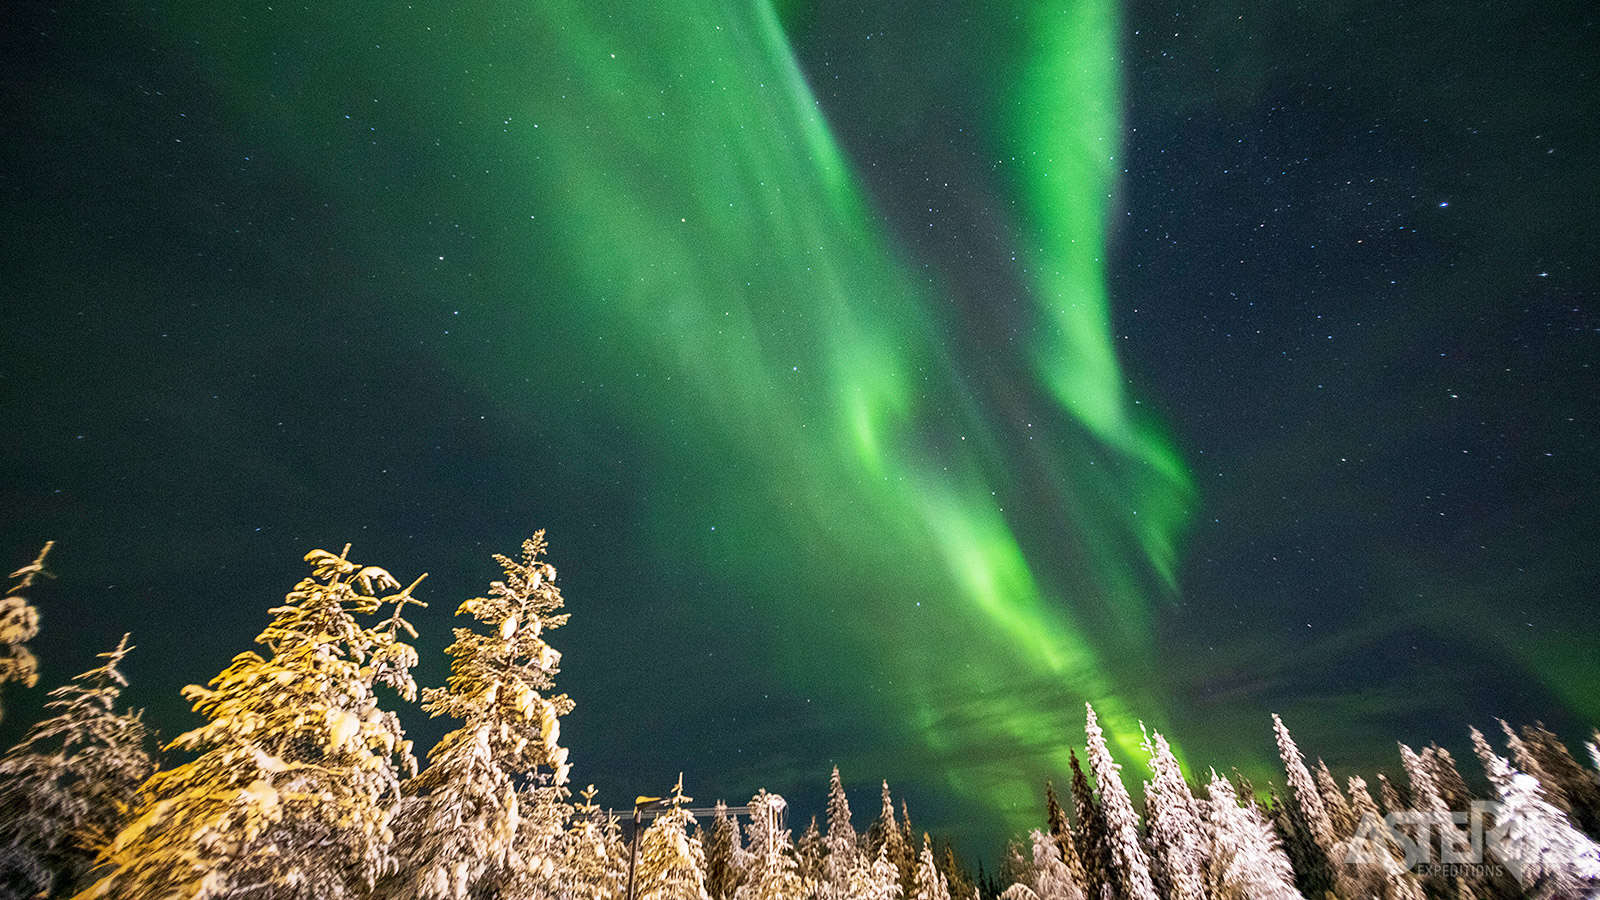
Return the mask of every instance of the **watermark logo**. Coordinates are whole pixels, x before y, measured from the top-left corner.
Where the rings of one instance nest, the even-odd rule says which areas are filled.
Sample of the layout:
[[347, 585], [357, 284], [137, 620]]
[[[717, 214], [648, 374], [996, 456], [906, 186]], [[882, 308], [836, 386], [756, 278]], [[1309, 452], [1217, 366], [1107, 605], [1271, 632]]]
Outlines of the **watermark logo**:
[[1511, 874], [1523, 887], [1553, 866], [1588, 870], [1593, 862], [1580, 854], [1572, 860], [1549, 859], [1549, 849], [1529, 840], [1526, 824], [1513, 815], [1505, 815], [1503, 803], [1473, 800], [1468, 811], [1444, 812], [1397, 811], [1380, 818], [1369, 812], [1358, 825], [1344, 858], [1345, 864], [1366, 864], [1392, 871], [1396, 865], [1420, 875], [1481, 877]]

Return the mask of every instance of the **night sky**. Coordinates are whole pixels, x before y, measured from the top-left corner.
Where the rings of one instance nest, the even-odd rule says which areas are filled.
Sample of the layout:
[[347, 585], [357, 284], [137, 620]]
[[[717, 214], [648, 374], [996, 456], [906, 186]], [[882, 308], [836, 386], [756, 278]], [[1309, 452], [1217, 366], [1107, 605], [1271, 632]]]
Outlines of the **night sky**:
[[[781, 2], [178, 3], [15, 3], [0, 5], [0, 298], [2, 553], [20, 567], [50, 538], [56, 580], [35, 588], [43, 685], [6, 693], [5, 743], [37, 715], [40, 696], [132, 631], [128, 697], [167, 738], [197, 724], [177, 694], [243, 652], [318, 547], [424, 581], [420, 682], [442, 684], [453, 609], [498, 574], [491, 558], [544, 527], [573, 620], [550, 639], [566, 656], [558, 684], [578, 702], [563, 728], [578, 780], [614, 806], [668, 788], [679, 771], [696, 800], [741, 802], [762, 785], [817, 813], [837, 763], [864, 826], [886, 777], [922, 828], [955, 835], [986, 854], [1013, 831], [1042, 824], [1042, 780], [1063, 780], [1090, 700], [1132, 775], [1141, 720], [1167, 733], [1192, 768], [1237, 766], [1264, 779], [1272, 761], [1271, 711], [1338, 772], [1396, 770], [1395, 739], [1464, 749], [1466, 725], [1541, 719], [1573, 742], [1599, 721], [1600, 359], [1600, 28], [1588, 3]], [[446, 728], [411, 708], [401, 714], [422, 749]]]

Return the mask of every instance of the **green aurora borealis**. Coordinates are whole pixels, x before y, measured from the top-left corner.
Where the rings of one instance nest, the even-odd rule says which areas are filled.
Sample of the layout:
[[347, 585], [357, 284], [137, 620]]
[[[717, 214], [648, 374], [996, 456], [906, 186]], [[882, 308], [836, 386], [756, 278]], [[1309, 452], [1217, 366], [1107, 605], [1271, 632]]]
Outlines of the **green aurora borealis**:
[[[23, 409], [7, 460], [14, 556], [36, 539], [29, 522], [60, 538], [59, 567], [83, 578], [54, 613], [44, 597], [46, 665], [133, 628], [135, 696], [164, 731], [179, 731], [184, 715], [167, 681], [205, 681], [256, 631], [310, 547], [355, 542], [354, 555], [409, 580], [427, 569], [424, 666], [442, 664], [449, 609], [479, 590], [490, 554], [543, 526], [573, 615], [560, 685], [579, 703], [565, 730], [580, 783], [595, 781], [606, 803], [660, 790], [686, 769], [686, 789], [701, 801], [759, 787], [819, 794], [837, 762], [862, 823], [886, 777], [919, 821], [976, 847], [1041, 824], [1040, 785], [1063, 780], [1092, 702], [1121, 761], [1142, 770], [1140, 722], [1161, 729], [1197, 768], [1235, 766], [1256, 774], [1270, 758], [1274, 710], [1336, 766], [1363, 764], [1407, 739], [1457, 741], [1476, 700], [1563, 721], [1597, 716], [1591, 565], [1579, 562], [1595, 528], [1593, 481], [1563, 480], [1596, 457], [1578, 220], [1594, 166], [1540, 153], [1499, 192], [1434, 173], [1432, 131], [1459, 123], [1417, 100], [1427, 117], [1328, 98], [1387, 96], [1420, 76], [1301, 38], [1375, 17], [1359, 3], [1325, 17], [1252, 9], [1247, 20], [1108, 0], [934, 6], [658, 0], [15, 9], [7, 93], [22, 109], [3, 182], [17, 213], [4, 274], [18, 327], [6, 340], [7, 408]], [[1525, 102], [1486, 106], [1449, 95], [1485, 133], [1564, 135]], [[1334, 148], [1312, 187], [1295, 196], [1299, 157], [1271, 143], [1273, 116], [1295, 116], [1305, 146]], [[1408, 67], [1410, 21], [1384, 25], [1382, 44]], [[210, 623], [192, 644], [185, 629], [140, 629], [166, 619]], [[1437, 172], [1500, 172], [1474, 156]], [[876, 83], [873, 66], [903, 63], [904, 80]]]
[[[590, 356], [584, 376], [639, 385], [614, 411], [635, 432], [658, 436], [651, 475], [683, 486], [657, 485], [643, 523], [657, 553], [703, 553], [754, 595], [748, 610], [837, 638], [826, 666], [810, 648], [774, 648], [793, 683], [833, 691], [878, 680], [878, 715], [905, 719], [966, 797], [1024, 810], [1044, 773], [1065, 771], [1065, 745], [1082, 698], [1099, 703], [1125, 751], [1139, 743], [1134, 711], [1158, 719], [1160, 700], [1103, 662], [1108, 653], [1137, 668], [1149, 664], [1149, 605], [1172, 588], [1172, 558], [1192, 494], [1177, 455], [1134, 416], [1111, 345], [1104, 273], [1105, 216], [1118, 140], [1114, 8], [1101, 2], [1042, 24], [1016, 88], [1039, 114], [1016, 124], [1017, 179], [1037, 284], [1029, 346], [974, 375], [950, 360], [951, 348], [974, 338], [938, 310], [950, 307], [947, 287], [914, 274], [868, 206], [801, 75], [770, 7], [696, 3], [599, 14], [588, 4], [547, 5], [528, 31], [543, 36], [535, 84], [504, 92], [518, 158], [536, 160], [500, 215], [549, 217], [560, 297], [530, 297], [544, 316], [573, 317], [562, 329], [619, 349]], [[1050, 522], [1048, 539], [1025, 546], [1008, 505]], [[997, 411], [989, 378], [1017, 397]], [[841, 583], [872, 587], [822, 601]], [[881, 665], [904, 676], [891, 682], [873, 673]], [[1029, 470], [1007, 472], [1020, 453]], [[1016, 423], [1018, 406], [1038, 420]]]

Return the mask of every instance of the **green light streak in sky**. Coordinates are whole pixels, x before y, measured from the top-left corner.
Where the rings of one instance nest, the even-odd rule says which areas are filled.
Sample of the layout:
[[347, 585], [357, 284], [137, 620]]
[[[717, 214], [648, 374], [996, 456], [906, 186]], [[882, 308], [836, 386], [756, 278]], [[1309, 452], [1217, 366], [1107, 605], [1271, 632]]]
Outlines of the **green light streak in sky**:
[[[1115, 9], [1105, 2], [1080, 2], [1066, 17], [1040, 19], [1042, 40], [1018, 92], [1039, 117], [1024, 117], [1016, 138], [1027, 151], [1019, 187], [1030, 208], [1024, 228], [1037, 238], [1039, 318], [1031, 366], [1068, 415], [1034, 433], [1059, 444], [1036, 451], [1042, 462], [1008, 459], [1019, 423], [1001, 420], [968, 380], [956, 325], [929, 312], [948, 299], [917, 283], [868, 210], [768, 7], [685, 2], [668, 11], [595, 14], [584, 4], [543, 7], [563, 36], [564, 103], [529, 95], [527, 114], [541, 121], [526, 150], [544, 179], [531, 194], [580, 198], [559, 208], [569, 262], [581, 274], [569, 292], [600, 335], [630, 348], [629, 362], [693, 387], [686, 393], [649, 393], [627, 413], [644, 432], [685, 440], [691, 454], [735, 461], [736, 477], [710, 477], [653, 512], [663, 551], [687, 528], [715, 520], [742, 580], [759, 582], [777, 558], [787, 577], [760, 590], [766, 614], [799, 627], [843, 634], [850, 654], [881, 653], [909, 677], [882, 695], [889, 714], [907, 714], [958, 790], [1010, 807], [1035, 793], [1039, 775], [1066, 771], [1066, 746], [1081, 741], [1080, 698], [1093, 699], [1123, 751], [1137, 756], [1136, 714], [1159, 720], [1159, 701], [1145, 687], [1114, 677], [1102, 654], [1118, 653], [1125, 673], [1148, 659], [1150, 589], [1172, 579], [1176, 540], [1191, 498], [1179, 457], [1134, 417], [1112, 347], [1104, 274], [1105, 212], [1118, 133]], [[1050, 556], [1051, 540], [1024, 545], [1005, 503], [1028, 503], [995, 469], [1038, 464], [1057, 497], [1046, 501], [1065, 540], [1078, 548], [1072, 572], [1046, 560], [1044, 581], [1029, 554]], [[852, 573], [898, 588], [837, 606], [811, 592], [838, 586], [821, 571]], [[797, 653], [788, 661], [797, 684], [872, 679], [868, 665], [827, 673]], [[1079, 621], [1078, 606], [1096, 607], [1108, 633]]]
[[[488, 9], [385, 12], [384, 53], [347, 60], [405, 99], [409, 128], [438, 140], [437, 178], [495, 170], [463, 215], [495, 238], [484, 275], [511, 295], [501, 314], [527, 352], [487, 358], [463, 351], [455, 366], [497, 384], [538, 383], [539, 393], [507, 395], [507, 404], [541, 407], [575, 393], [597, 398], [586, 410], [632, 448], [642, 521], [602, 523], [609, 532], [635, 528], [660, 560], [685, 556], [737, 584], [753, 609], [698, 609], [708, 628], [736, 613], [780, 626], [769, 653], [796, 688], [873, 705], [900, 725], [969, 800], [996, 806], [1014, 828], [1035, 824], [1039, 780], [1065, 774], [1067, 746], [1082, 743], [1082, 700], [1091, 700], [1126, 759], [1139, 759], [1137, 717], [1162, 723], [1160, 691], [1149, 683], [1151, 598], [1173, 586], [1176, 544], [1192, 498], [1182, 460], [1132, 409], [1112, 345], [1104, 266], [1106, 215], [1118, 138], [1115, 6], [1102, 0], [1018, 7], [1035, 21], [1036, 44], [1019, 50], [1018, 115], [1002, 137], [1013, 153], [1037, 313], [1028, 360], [1005, 360], [1006, 347], [976, 346], [948, 310], [958, 306], [907, 260], [868, 205], [767, 4], [678, 0], [610, 7], [570, 0]], [[923, 776], [863, 759], [861, 777]]]

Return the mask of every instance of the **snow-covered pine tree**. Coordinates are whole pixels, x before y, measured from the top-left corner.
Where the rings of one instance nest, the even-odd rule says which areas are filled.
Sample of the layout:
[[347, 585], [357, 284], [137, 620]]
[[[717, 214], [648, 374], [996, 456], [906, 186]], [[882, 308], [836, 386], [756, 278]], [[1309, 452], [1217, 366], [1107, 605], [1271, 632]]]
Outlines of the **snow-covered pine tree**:
[[635, 890], [636, 900], [709, 900], [704, 881], [705, 857], [700, 841], [689, 833], [689, 828], [696, 821], [685, 805], [691, 798], [683, 795], [681, 774], [670, 799], [668, 812], [656, 818], [644, 833], [636, 838], [640, 844]]
[[1209, 846], [1199, 808], [1182, 774], [1181, 768], [1167, 741], [1156, 731], [1145, 743], [1153, 778], [1147, 789], [1147, 812], [1152, 847], [1158, 848], [1159, 863], [1169, 887], [1169, 900], [1206, 900], [1204, 873]]
[[1070, 786], [1075, 808], [1078, 830], [1075, 843], [1080, 850], [1084, 869], [1084, 886], [1088, 900], [1108, 900], [1106, 894], [1109, 889], [1111, 900], [1120, 900], [1112, 873], [1111, 851], [1101, 808], [1091, 792], [1087, 778], [1074, 751], [1069, 748], [1069, 762], [1073, 774]]
[[1403, 854], [1384, 823], [1364, 780], [1353, 775], [1348, 782], [1352, 816], [1357, 822], [1351, 836], [1336, 845], [1333, 860], [1337, 896], [1357, 900], [1425, 900], [1421, 881], [1403, 866]]
[[1321, 795], [1305, 763], [1304, 758], [1278, 714], [1274, 713], [1272, 717], [1280, 756], [1286, 771], [1288, 785], [1292, 792], [1297, 806], [1307, 825], [1311, 837], [1324, 854], [1330, 853], [1337, 838]]
[[461, 719], [461, 727], [446, 734], [429, 753], [429, 767], [404, 785], [405, 797], [395, 818], [396, 852], [401, 861], [397, 874], [384, 885], [383, 895], [410, 900], [464, 900], [481, 881], [507, 886], [515, 878], [536, 883], [546, 877], [547, 864], [562, 853], [558, 846], [568, 810], [562, 796], [568, 768], [567, 750], [559, 745], [559, 718], [574, 707], [566, 694], [550, 696], [561, 655], [545, 642], [545, 633], [567, 622], [554, 568], [541, 558], [546, 550], [543, 530], [524, 541], [519, 561], [495, 554], [505, 578], [491, 583], [488, 595], [465, 601], [456, 611], [488, 627], [485, 632], [458, 627], [446, 652], [453, 659], [447, 687], [423, 690], [423, 708], [432, 715]]
[[[1445, 862], [1443, 853], [1447, 849], [1464, 855], [1470, 852], [1470, 837], [1455, 825], [1450, 810], [1422, 756], [1402, 742], [1399, 746], [1403, 766], [1410, 784], [1410, 793], [1416, 812], [1424, 816], [1429, 826], [1427, 836], [1419, 830], [1418, 837], [1426, 842], [1429, 861]], [[1465, 894], [1472, 893], [1459, 876], [1427, 871], [1421, 877], [1429, 895], [1460, 898]]]
[[906, 801], [902, 798], [900, 830], [906, 853], [901, 871], [902, 875], [902, 892], [905, 897], [911, 898], [915, 889], [915, 874], [918, 863], [918, 855], [912, 826]]
[[1435, 784], [1449, 809], [1455, 811], [1467, 810], [1473, 798], [1473, 794], [1466, 784], [1449, 752], [1436, 744], [1432, 744], [1421, 753], [1423, 762], [1433, 776]]
[[1029, 885], [1039, 900], [1085, 900], [1083, 885], [1074, 876], [1059, 853], [1059, 846], [1052, 837], [1035, 828], [1030, 834], [1032, 849], [1031, 872], [1032, 877]]
[[880, 815], [869, 829], [867, 848], [872, 856], [882, 855], [898, 874], [897, 882], [901, 895], [905, 895], [906, 886], [914, 869], [912, 850], [905, 840], [904, 834], [896, 820], [889, 787], [886, 780], [882, 782]]
[[747, 827], [748, 841], [748, 862], [745, 880], [736, 893], [737, 900], [792, 900], [802, 888], [795, 858], [795, 849], [788, 830], [781, 827], [788, 803], [779, 795], [769, 793], [763, 789], [749, 803], [751, 822]]
[[1071, 826], [1053, 788], [1053, 782], [1046, 781], [1047, 821], [1050, 835], [1057, 842], [1061, 856], [1073, 879], [1082, 889], [1087, 883], [1083, 863], [1078, 853]]
[[742, 874], [737, 862], [737, 857], [742, 847], [737, 827], [729, 817], [726, 805], [719, 800], [715, 808], [715, 813], [707, 838], [702, 841], [706, 859], [705, 880], [707, 892], [712, 900], [731, 900], [739, 883]]
[[901, 881], [900, 869], [890, 858], [890, 847], [886, 844], [881, 846], [868, 872], [869, 876], [863, 889], [853, 892], [851, 896], [865, 900], [899, 900], [904, 896]]
[[1559, 738], [1540, 724], [1522, 726], [1521, 730], [1523, 741], [1544, 770], [1561, 788], [1570, 803], [1573, 824], [1582, 830], [1592, 839], [1600, 839], [1600, 777], [1579, 765]]
[[[347, 546], [340, 556], [317, 549], [306, 555], [314, 574], [296, 585], [257, 640], [269, 654], [242, 653], [206, 688], [190, 685], [183, 693], [209, 722], [171, 741], [169, 749], [198, 754], [192, 762], [152, 776], [142, 788], [134, 817], [103, 855], [108, 872], [80, 897], [264, 900], [336, 900], [368, 896], [380, 874], [392, 866], [390, 819], [398, 800], [402, 768], [414, 774], [416, 764], [395, 714], [380, 707], [373, 686], [380, 681], [415, 699], [410, 673], [416, 651], [398, 639], [398, 632], [414, 633], [401, 616], [417, 583], [386, 597], [376, 594], [401, 587], [386, 570], [350, 563]], [[393, 615], [375, 628], [363, 627], [356, 619], [392, 605]]]
[[[139, 712], [117, 712], [116, 705], [127, 680], [117, 667], [130, 648], [126, 634], [114, 650], [98, 655], [105, 663], [74, 678], [72, 682], [52, 691], [45, 708], [58, 713], [32, 726], [23, 739], [0, 759], [0, 852], [14, 862], [0, 877], [0, 896], [68, 896], [99, 854], [125, 823], [139, 787], [155, 769], [146, 746], [150, 737]], [[43, 883], [21, 884], [7, 876], [31, 871], [47, 877]]]
[[934, 858], [932, 843], [927, 834], [924, 834], [915, 874], [911, 900], [951, 900], [947, 880], [939, 871]]
[[827, 806], [826, 871], [827, 881], [834, 897], [848, 897], [850, 887], [863, 863], [860, 856], [859, 839], [851, 821], [851, 812], [837, 766], [833, 766], [830, 778], [829, 797]]
[[961, 865], [955, 856], [952, 843], [944, 840], [942, 852], [935, 855], [941, 874], [945, 877], [948, 890], [952, 898], [969, 898], [975, 886], [973, 879]]
[[1512, 767], [1509, 761], [1495, 753], [1479, 731], [1474, 727], [1471, 732], [1474, 747], [1501, 802], [1493, 829], [1484, 837], [1488, 849], [1511, 869], [1529, 896], [1538, 899], [1593, 897], [1600, 886], [1600, 847], [1572, 826], [1566, 814], [1546, 799], [1545, 791], [1537, 779]]
[[1399, 813], [1410, 809], [1411, 805], [1398, 788], [1384, 773], [1377, 774], [1379, 785], [1379, 796], [1383, 811], [1387, 813]]
[[1140, 843], [1138, 819], [1119, 773], [1120, 765], [1112, 758], [1092, 705], [1086, 703], [1086, 733], [1089, 761], [1095, 775], [1105, 816], [1107, 835], [1119, 897], [1123, 900], [1158, 900], [1149, 872], [1149, 861]]
[[1508, 748], [1512, 751], [1512, 758], [1518, 770], [1535, 778], [1543, 788], [1545, 799], [1570, 817], [1571, 813], [1571, 804], [1561, 784], [1550, 773], [1546, 772], [1541, 762], [1524, 742], [1519, 734], [1503, 719], [1496, 720], [1506, 736]]
[[[19, 682], [27, 688], [37, 684], [37, 659], [25, 643], [37, 635], [39, 620], [37, 611], [22, 594], [40, 577], [55, 577], [44, 569], [44, 560], [54, 543], [48, 540], [33, 562], [11, 573], [9, 577], [15, 581], [0, 600], [0, 691], [9, 682]], [[0, 706], [0, 717], [4, 707]]]
[[1338, 840], [1345, 840], [1353, 834], [1356, 823], [1349, 803], [1338, 786], [1325, 762], [1319, 758], [1315, 776], [1318, 789], [1324, 801], [1335, 836]]
[[796, 842], [796, 870], [801, 882], [803, 891], [809, 896], [818, 896], [828, 888], [825, 868], [827, 848], [815, 815], [810, 820], [807, 828]]
[[564, 854], [556, 869], [555, 895], [570, 900], [610, 900], [619, 896], [626, 888], [628, 857], [615, 817], [605, 815], [594, 801], [596, 790], [591, 784], [581, 794], [583, 800], [574, 807], [568, 838], [563, 845]]
[[1271, 827], [1254, 805], [1240, 806], [1231, 784], [1213, 771], [1207, 787], [1210, 801], [1207, 807], [1208, 823], [1211, 839], [1211, 851], [1207, 865], [1207, 888], [1211, 900], [1304, 900], [1293, 884], [1293, 873], [1288, 859], [1279, 845]]

